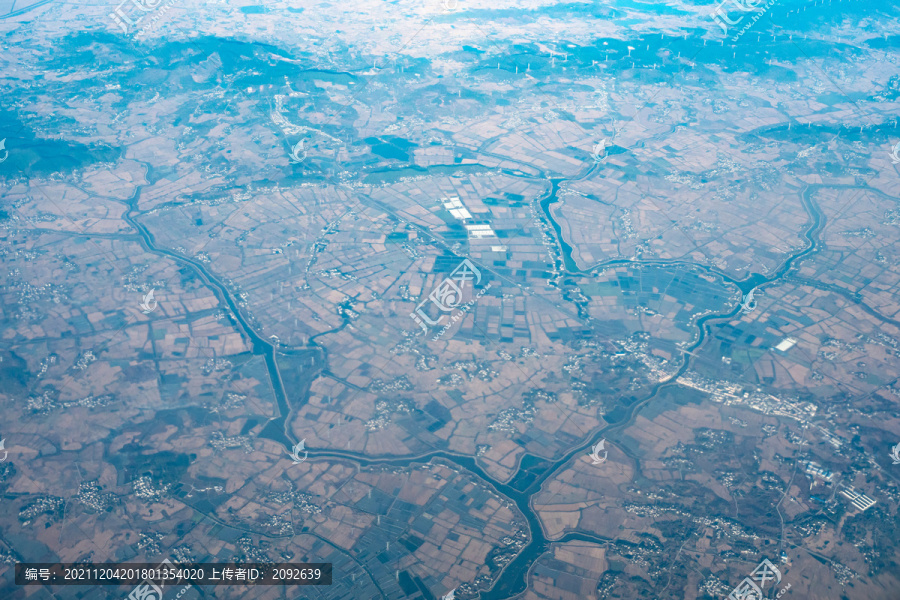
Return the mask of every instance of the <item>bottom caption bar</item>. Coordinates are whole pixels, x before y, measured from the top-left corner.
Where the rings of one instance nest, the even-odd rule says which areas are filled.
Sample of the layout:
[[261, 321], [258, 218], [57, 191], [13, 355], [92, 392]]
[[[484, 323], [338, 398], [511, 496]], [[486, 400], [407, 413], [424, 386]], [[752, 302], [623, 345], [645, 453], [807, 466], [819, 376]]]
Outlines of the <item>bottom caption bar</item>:
[[20, 585], [143, 585], [161, 587], [173, 585], [332, 585], [332, 563], [279, 563], [275, 564], [237, 563], [173, 563], [165, 561], [161, 564], [139, 563], [102, 563], [98, 564], [42, 563], [15, 563], [15, 584]]

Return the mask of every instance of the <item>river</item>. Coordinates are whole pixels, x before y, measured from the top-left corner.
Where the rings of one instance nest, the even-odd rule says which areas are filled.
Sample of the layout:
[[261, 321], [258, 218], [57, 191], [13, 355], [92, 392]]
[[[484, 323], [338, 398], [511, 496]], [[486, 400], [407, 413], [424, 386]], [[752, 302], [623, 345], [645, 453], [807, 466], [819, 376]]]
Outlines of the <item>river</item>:
[[[515, 504], [529, 526], [530, 540], [518, 555], [505, 567], [492, 588], [481, 593], [482, 600], [505, 600], [525, 590], [527, 571], [553, 543], [578, 540], [602, 543], [601, 537], [572, 532], [557, 540], [547, 540], [532, 502], [547, 480], [554, 476], [577, 456], [587, 454], [590, 447], [599, 440], [631, 425], [641, 409], [652, 401], [664, 387], [675, 385], [674, 381], [689, 369], [691, 354], [685, 353], [683, 362], [674, 376], [653, 386], [646, 398], [619, 406], [621, 417], [590, 434], [584, 441], [555, 460], [524, 456], [521, 464], [540, 463], [540, 470], [530, 474], [524, 467], [507, 483], [500, 482], [484, 471], [473, 457], [442, 451], [432, 452], [413, 457], [375, 457], [347, 451], [310, 449], [310, 456], [316, 459], [332, 459], [349, 462], [362, 467], [378, 465], [404, 467], [433, 460], [444, 460], [466, 470]], [[802, 205], [810, 222], [803, 234], [807, 246], [788, 257], [771, 276], [754, 273], [739, 281], [713, 266], [686, 261], [649, 259], [613, 259], [579, 269], [573, 257], [574, 248], [564, 240], [561, 227], [551, 212], [551, 206], [559, 201], [558, 194], [564, 179], [548, 179], [550, 188], [546, 196], [539, 200], [541, 212], [554, 232], [561, 259], [556, 265], [567, 278], [591, 277], [589, 272], [606, 267], [635, 264], [676, 269], [697, 268], [719, 277], [724, 281], [737, 287], [745, 295], [761, 286], [775, 283], [786, 277], [795, 263], [816, 250], [825, 218], [813, 198], [814, 191], [824, 186], [809, 185], [800, 192]], [[136, 218], [140, 193], [140, 187], [129, 200], [125, 220], [138, 232], [147, 252], [167, 257], [192, 269], [230, 310], [235, 324], [250, 341], [252, 353], [264, 357], [280, 414], [271, 420], [265, 430], [266, 436], [281, 442], [288, 448], [292, 445], [292, 435], [286, 431], [286, 423], [291, 411], [276, 358], [276, 352], [291, 353], [259, 335], [246, 319], [228, 288], [202, 263], [158, 246], [150, 232]], [[710, 321], [735, 317], [740, 310], [738, 306], [727, 312], [710, 314], [697, 320], [698, 336], [687, 349], [690, 353], [703, 344], [708, 334]], [[310, 347], [324, 353], [324, 349], [314, 343]], [[520, 170], [506, 175], [525, 176]], [[594, 171], [592, 166], [579, 180]], [[149, 177], [152, 167], [145, 164]]]

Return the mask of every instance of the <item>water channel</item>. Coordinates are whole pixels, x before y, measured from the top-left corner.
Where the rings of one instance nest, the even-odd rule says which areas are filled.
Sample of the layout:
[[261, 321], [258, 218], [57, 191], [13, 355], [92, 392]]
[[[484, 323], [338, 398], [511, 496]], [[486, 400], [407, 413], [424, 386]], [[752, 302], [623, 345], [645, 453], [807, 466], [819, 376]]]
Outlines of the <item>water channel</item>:
[[[473, 457], [442, 451], [432, 452], [413, 457], [375, 457], [347, 451], [310, 449], [310, 459], [333, 459], [350, 462], [359, 466], [381, 466], [406, 467], [435, 460], [446, 461], [466, 470], [515, 504], [524, 517], [530, 531], [530, 541], [504, 569], [492, 588], [481, 593], [482, 600], [504, 600], [525, 590], [527, 570], [548, 550], [550, 544], [576, 540], [602, 542], [600, 537], [572, 532], [554, 541], [547, 540], [532, 502], [544, 483], [577, 456], [586, 453], [595, 442], [631, 425], [640, 410], [658, 396], [659, 392], [689, 369], [691, 354], [685, 353], [682, 365], [671, 379], [656, 384], [645, 398], [629, 405], [620, 405], [620, 418], [595, 431], [579, 445], [554, 461], [531, 457], [541, 464], [541, 469], [534, 473], [517, 473], [509, 483], [502, 483], [486, 473]], [[810, 221], [803, 235], [807, 243], [806, 247], [789, 256], [772, 275], [753, 274], [742, 280], [737, 280], [712, 266], [683, 261], [624, 259], [607, 260], [584, 269], [579, 269], [572, 255], [574, 249], [563, 238], [562, 229], [552, 213], [551, 206], [557, 202], [562, 179], [550, 179], [550, 191], [539, 203], [541, 211], [556, 234], [555, 242], [561, 252], [563, 273], [568, 277], [589, 277], [591, 271], [602, 267], [637, 264], [676, 269], [699, 268], [737, 287], [745, 295], [758, 287], [775, 283], [785, 278], [795, 263], [816, 250], [825, 218], [813, 199], [814, 192], [822, 186], [809, 185], [800, 193], [801, 201]], [[287, 448], [292, 444], [291, 435], [284, 430], [291, 410], [276, 359], [276, 352], [288, 353], [292, 350], [281, 348], [257, 334], [239, 308], [227, 286], [214, 276], [204, 264], [158, 246], [149, 230], [136, 219], [140, 194], [139, 188], [129, 200], [125, 219], [139, 234], [148, 252], [168, 257], [193, 269], [198, 275], [230, 309], [235, 324], [250, 341], [253, 354], [264, 357], [280, 415], [272, 419], [264, 436], [281, 441]], [[688, 348], [689, 352], [699, 348], [706, 340], [709, 323], [714, 320], [735, 317], [741, 309], [737, 306], [728, 312], [707, 315], [697, 320], [698, 336]], [[324, 352], [323, 348], [313, 345], [316, 350]], [[522, 463], [527, 464], [529, 460], [527, 454]]]

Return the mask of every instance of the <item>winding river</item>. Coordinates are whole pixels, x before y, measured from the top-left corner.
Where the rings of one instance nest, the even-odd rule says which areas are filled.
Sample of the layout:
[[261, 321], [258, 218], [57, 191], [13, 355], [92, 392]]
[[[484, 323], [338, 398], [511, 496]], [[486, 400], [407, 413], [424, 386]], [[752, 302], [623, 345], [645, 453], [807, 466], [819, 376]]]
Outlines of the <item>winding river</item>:
[[[564, 455], [551, 461], [531, 456], [542, 464], [540, 470], [530, 474], [524, 467], [507, 483], [500, 482], [484, 471], [473, 457], [442, 451], [432, 452], [413, 457], [371, 456], [340, 450], [312, 450], [310, 454], [316, 458], [346, 461], [359, 466], [382, 466], [405, 467], [434, 460], [447, 461], [471, 473], [517, 506], [529, 528], [530, 540], [518, 555], [505, 567], [492, 588], [481, 592], [482, 600], [505, 600], [525, 590], [528, 570], [553, 543], [578, 540], [602, 543], [608, 540], [582, 533], [569, 533], [556, 540], [548, 540], [533, 505], [533, 500], [547, 480], [554, 476], [576, 457], [587, 453], [593, 444], [632, 424], [639, 411], [689, 369], [691, 354], [685, 352], [683, 362], [674, 376], [653, 386], [646, 398], [619, 406], [616, 420], [597, 430]], [[573, 256], [573, 248], [563, 238], [562, 229], [552, 213], [551, 206], [559, 200], [558, 194], [564, 179], [548, 179], [551, 189], [538, 203], [544, 218], [554, 232], [561, 259], [557, 266], [567, 278], [589, 277], [592, 270], [612, 266], [636, 264], [677, 269], [688, 267], [701, 269], [736, 287], [745, 295], [758, 288], [784, 279], [798, 260], [816, 251], [825, 218], [813, 199], [814, 192], [822, 186], [809, 185], [799, 194], [810, 223], [803, 234], [807, 246], [788, 257], [772, 275], [753, 274], [742, 280], [737, 280], [715, 267], [686, 261], [670, 260], [613, 259], [580, 270]], [[278, 346], [257, 333], [243, 314], [229, 289], [202, 263], [158, 246], [149, 230], [137, 220], [140, 192], [140, 187], [129, 200], [125, 219], [139, 234], [143, 245], [148, 252], [167, 257], [192, 269], [230, 310], [235, 324], [250, 341], [253, 354], [264, 357], [280, 415], [272, 419], [265, 435], [290, 447], [293, 437], [284, 429], [291, 410], [276, 358], [276, 352], [289, 355], [293, 350]], [[697, 320], [698, 336], [686, 350], [692, 351], [703, 345], [709, 332], [709, 325], [713, 320], [733, 318], [741, 309], [737, 306], [727, 312], [707, 315]], [[310, 347], [324, 353], [324, 348], [314, 344]], [[520, 170], [513, 176], [525, 176]], [[591, 167], [583, 178], [597, 167]]]

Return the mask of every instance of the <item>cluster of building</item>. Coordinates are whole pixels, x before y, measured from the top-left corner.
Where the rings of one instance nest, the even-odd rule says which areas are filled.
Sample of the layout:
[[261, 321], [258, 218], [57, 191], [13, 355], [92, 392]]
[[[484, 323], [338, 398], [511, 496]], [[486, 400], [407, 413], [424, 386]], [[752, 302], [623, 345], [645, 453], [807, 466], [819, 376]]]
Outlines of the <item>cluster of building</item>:
[[464, 226], [468, 232], [470, 237], [477, 239], [492, 237], [496, 237], [496, 234], [488, 223], [470, 223], [473, 219], [472, 215], [457, 196], [440, 199], [442, 206], [454, 217], [463, 222]]
[[102, 491], [104, 490], [97, 481], [82, 482], [79, 487], [79, 491], [74, 498], [92, 509], [98, 512], [104, 511], [110, 506], [118, 501], [118, 497], [114, 494]]
[[[750, 392], [742, 391], [741, 385], [731, 382], [713, 380], [690, 372], [677, 379], [679, 384], [708, 393], [715, 401], [727, 404], [741, 404], [768, 415], [788, 417], [796, 420], [806, 427], [816, 428], [826, 442], [839, 451], [843, 446], [845, 440], [819, 425], [815, 425], [809, 420], [817, 414], [816, 406], [811, 403], [785, 399], [761, 392]], [[875, 505], [876, 501], [854, 490], [853, 486], [842, 486], [840, 492], [856, 510], [863, 512]], [[807, 474], [816, 479], [829, 483], [833, 482], [835, 475], [832, 471], [813, 461], [806, 461], [801, 464]]]
[[516, 423], [522, 423], [526, 425], [532, 424], [536, 413], [536, 409], [533, 403], [526, 400], [523, 404], [522, 408], [510, 407], [505, 409], [500, 412], [495, 420], [487, 427], [488, 431], [495, 432], [505, 432], [513, 435], [519, 432]]
[[153, 502], [159, 501], [162, 496], [168, 492], [170, 485], [164, 484], [159, 488], [154, 487], [152, 477], [143, 475], [133, 481], [133, 494], [138, 498]]
[[816, 478], [821, 479], [827, 482], [831, 482], [834, 477], [834, 473], [828, 469], [823, 467], [814, 461], [806, 461], [802, 464], [806, 473], [816, 479]]
[[105, 406], [112, 402], [113, 396], [109, 394], [97, 396], [90, 395], [86, 397], [70, 401], [60, 401], [55, 398], [56, 394], [54, 390], [46, 390], [42, 395], [28, 397], [26, 406], [30, 411], [41, 414], [48, 414], [52, 411], [60, 408], [64, 409], [74, 407], [96, 408]]
[[855, 491], [854, 486], [844, 486], [839, 493], [849, 500], [850, 504], [861, 512], [863, 512], [875, 505], [876, 501], [863, 494], [861, 494]]
[[714, 401], [725, 403], [726, 405], [741, 404], [768, 415], [787, 417], [798, 421], [804, 425], [810, 425], [810, 419], [816, 415], [817, 407], [809, 402], [803, 402], [781, 398], [758, 391], [752, 392], [742, 391], [742, 386], [736, 383], [711, 379], [689, 371], [677, 379], [677, 383], [709, 394]]

